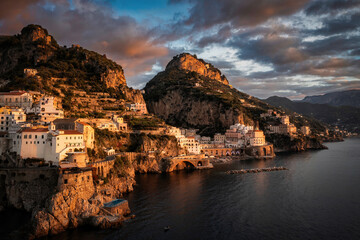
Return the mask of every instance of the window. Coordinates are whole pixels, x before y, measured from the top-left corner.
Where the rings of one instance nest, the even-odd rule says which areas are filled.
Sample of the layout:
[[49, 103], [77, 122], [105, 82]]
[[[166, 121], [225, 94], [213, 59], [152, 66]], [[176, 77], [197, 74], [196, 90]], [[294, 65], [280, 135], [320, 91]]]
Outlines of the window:
[[24, 137], [24, 139], [27, 139], [27, 134], [25, 134]]
[[33, 138], [32, 137], [31, 133], [30, 135], [29, 133], [29, 139]]
[[28, 144], [27, 140], [26, 143], [27, 144]]

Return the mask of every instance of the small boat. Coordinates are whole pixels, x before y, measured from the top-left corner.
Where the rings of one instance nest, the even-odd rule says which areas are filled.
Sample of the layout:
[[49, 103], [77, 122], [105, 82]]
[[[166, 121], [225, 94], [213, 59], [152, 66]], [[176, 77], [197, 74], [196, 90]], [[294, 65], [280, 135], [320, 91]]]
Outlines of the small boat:
[[170, 230], [170, 226], [166, 226], [165, 228], [164, 226], [164, 231], [166, 232]]

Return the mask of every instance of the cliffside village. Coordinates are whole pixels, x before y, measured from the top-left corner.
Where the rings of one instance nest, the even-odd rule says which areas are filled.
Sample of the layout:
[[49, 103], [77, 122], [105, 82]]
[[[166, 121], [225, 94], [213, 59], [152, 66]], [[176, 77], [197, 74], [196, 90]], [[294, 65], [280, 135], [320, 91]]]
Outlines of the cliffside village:
[[[79, 118], [75, 119], [64, 118], [64, 112], [59, 107], [56, 98], [35, 92], [13, 91], [0, 93], [0, 154], [15, 155], [20, 162], [26, 159], [35, 159], [42, 160], [50, 165], [58, 166], [63, 169], [75, 167], [79, 168], [89, 166], [89, 160], [86, 150], [94, 148], [95, 140], [95, 127], [102, 130], [106, 129], [112, 132], [132, 132], [122, 116], [114, 114], [105, 118]], [[235, 155], [247, 154], [251, 156], [273, 157], [273, 145], [266, 142], [264, 132], [253, 126], [246, 126], [239, 123], [231, 126], [224, 134], [217, 133], [212, 137], [196, 135], [197, 129], [182, 129], [166, 125], [165, 127], [154, 131], [158, 134], [163, 134], [175, 136], [179, 145], [187, 151], [188, 155], [196, 155], [207, 158]], [[268, 110], [259, 117], [277, 121], [281, 124], [271, 125], [265, 130], [269, 133], [286, 134], [292, 136], [299, 134], [310, 135], [310, 130], [307, 125], [298, 130], [289, 120], [289, 116], [278, 113], [272, 110]], [[135, 113], [139, 116], [147, 114], [146, 104], [136, 103], [128, 103], [126, 111]], [[104, 149], [106, 155], [118, 155], [113, 148]]]

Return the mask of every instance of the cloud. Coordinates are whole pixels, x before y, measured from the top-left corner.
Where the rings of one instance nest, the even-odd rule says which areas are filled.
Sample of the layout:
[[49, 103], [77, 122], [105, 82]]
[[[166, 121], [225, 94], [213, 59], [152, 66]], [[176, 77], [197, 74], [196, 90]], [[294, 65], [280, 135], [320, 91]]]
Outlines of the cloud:
[[[0, 32], [14, 34], [19, 32], [21, 28], [31, 23], [38, 24], [48, 29], [49, 33], [54, 36], [59, 43], [67, 45], [78, 44], [86, 48], [106, 55], [124, 66], [126, 76], [130, 76], [151, 70], [152, 66], [156, 63], [158, 57], [168, 56], [168, 48], [156, 42], [147, 27], [139, 23], [133, 18], [129, 16], [116, 16], [106, 4], [100, 4], [96, 1], [84, 0], [73, 0], [73, 7], [66, 1], [47, 1], [46, 4], [51, 4], [51, 7], [44, 7], [45, 1], [23, 1], [20, 9], [16, 7], [17, 16], [2, 15], [1, 21], [4, 23], [0, 28]], [[2, 0], [1, 3], [4, 7], [14, 1]]]
[[189, 17], [180, 23], [191, 25], [196, 29], [206, 29], [219, 24], [229, 23], [235, 27], [252, 26], [262, 23], [273, 17], [285, 16], [290, 15], [300, 10], [309, 0], [290, 0], [286, 1], [270, 0], [260, 0], [256, 1], [240, 0], [224, 0], [220, 1], [216, 0], [170, 0], [169, 3], [174, 4], [182, 2], [189, 2], [193, 4], [193, 7], [191, 8]]
[[314, 0], [316, 1], [311, 1], [306, 7], [304, 11], [307, 15], [332, 14], [345, 10], [355, 8], [360, 6], [360, 2], [357, 0]]

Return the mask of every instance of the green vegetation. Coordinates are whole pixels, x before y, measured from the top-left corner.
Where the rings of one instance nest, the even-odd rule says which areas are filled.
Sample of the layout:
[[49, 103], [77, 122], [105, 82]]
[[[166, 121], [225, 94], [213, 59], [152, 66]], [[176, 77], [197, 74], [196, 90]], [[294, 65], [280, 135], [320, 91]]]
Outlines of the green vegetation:
[[130, 116], [125, 116], [125, 120], [130, 128], [136, 130], [156, 130], [160, 125], [163, 121], [153, 116], [145, 117], [146, 118], [141, 118]]

